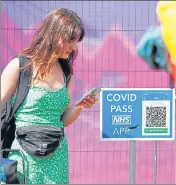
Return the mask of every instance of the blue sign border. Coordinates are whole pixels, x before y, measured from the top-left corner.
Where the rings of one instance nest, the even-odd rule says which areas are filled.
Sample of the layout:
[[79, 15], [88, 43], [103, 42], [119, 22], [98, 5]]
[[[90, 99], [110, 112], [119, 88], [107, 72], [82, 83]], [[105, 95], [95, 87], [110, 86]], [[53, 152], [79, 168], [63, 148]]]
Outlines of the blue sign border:
[[[149, 141], [154, 140], [174, 140], [175, 138], [175, 99], [175, 89], [165, 88], [102, 88], [102, 90], [100, 94], [100, 140], [103, 141], [111, 141], [128, 140], [146, 140], [144, 141], [151, 140]], [[173, 100], [172, 105], [172, 118], [169, 118], [172, 120], [170, 124], [170, 130], [172, 130], [173, 131], [168, 134], [170, 135], [159, 137], [152, 137], [151, 135], [143, 137], [131, 137], [133, 138], [127, 137], [109, 137], [107, 138], [103, 137], [103, 113], [104, 115], [103, 108], [103, 103], [104, 105], [103, 98], [103, 94], [106, 92], [114, 91], [118, 92], [123, 91], [129, 91], [127, 92], [134, 91], [141, 91], [141, 93], [145, 92], [146, 91], [152, 91], [150, 92], [159, 91], [171, 91], [173, 96], [172, 95], [171, 100]], [[142, 123], [141, 124], [142, 126]]]

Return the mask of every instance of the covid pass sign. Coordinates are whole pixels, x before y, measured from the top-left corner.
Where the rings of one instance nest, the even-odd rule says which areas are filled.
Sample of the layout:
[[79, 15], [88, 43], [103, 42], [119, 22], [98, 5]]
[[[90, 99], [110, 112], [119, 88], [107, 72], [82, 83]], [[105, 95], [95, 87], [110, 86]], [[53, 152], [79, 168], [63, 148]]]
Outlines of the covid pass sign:
[[175, 133], [175, 89], [112, 89], [106, 89], [102, 88], [100, 106], [100, 128], [101, 140], [118, 140], [122, 139], [135, 140], [173, 140]]

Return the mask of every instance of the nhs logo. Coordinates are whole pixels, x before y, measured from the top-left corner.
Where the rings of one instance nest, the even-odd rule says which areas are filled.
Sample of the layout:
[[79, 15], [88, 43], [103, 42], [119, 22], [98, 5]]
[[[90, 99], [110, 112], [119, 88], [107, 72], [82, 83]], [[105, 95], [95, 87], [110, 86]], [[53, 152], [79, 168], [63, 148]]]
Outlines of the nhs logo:
[[131, 115], [112, 115], [112, 123], [113, 125], [120, 124], [131, 124]]

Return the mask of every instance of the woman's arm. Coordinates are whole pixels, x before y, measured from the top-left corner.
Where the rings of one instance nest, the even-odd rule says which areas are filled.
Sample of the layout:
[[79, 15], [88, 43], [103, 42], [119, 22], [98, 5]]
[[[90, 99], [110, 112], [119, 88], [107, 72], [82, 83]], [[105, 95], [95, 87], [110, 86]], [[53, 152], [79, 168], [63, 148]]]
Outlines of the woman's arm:
[[1, 112], [2, 110], [2, 109], [10, 97], [15, 93], [18, 81], [19, 75], [19, 60], [20, 59], [16, 58], [12, 60], [11, 60], [5, 68], [2, 73], [1, 78]]
[[89, 97], [83, 102], [84, 103], [78, 106], [72, 105], [72, 95], [73, 79], [73, 75], [68, 85], [68, 93], [70, 97], [70, 103], [66, 110], [65, 111], [63, 115], [62, 119], [64, 123], [65, 128], [66, 127], [74, 122], [79, 116], [83, 109], [84, 108], [90, 108], [94, 105], [96, 101], [98, 101], [97, 97]]
[[66, 109], [63, 116], [64, 127], [66, 127], [73, 123], [79, 116], [82, 111], [82, 108], [76, 107], [77, 106], [73, 106], [71, 107]]

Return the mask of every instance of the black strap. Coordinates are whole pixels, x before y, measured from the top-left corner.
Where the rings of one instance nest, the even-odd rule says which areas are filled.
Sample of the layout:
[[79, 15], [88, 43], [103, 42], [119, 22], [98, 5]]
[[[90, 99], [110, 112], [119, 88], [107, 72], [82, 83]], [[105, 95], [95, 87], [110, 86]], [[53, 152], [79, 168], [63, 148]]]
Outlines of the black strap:
[[[19, 82], [18, 84], [16, 98], [14, 103], [13, 110], [11, 115], [11, 119], [23, 101], [29, 89], [30, 80], [31, 74], [31, 69], [30, 67], [26, 69], [21, 69], [19, 73]], [[29, 61], [29, 59], [23, 56], [19, 56], [19, 59], [20, 67], [24, 67]]]
[[72, 75], [70, 73], [66, 79], [66, 86], [67, 88]]
[[72, 68], [70, 62], [66, 61], [68, 60], [62, 59], [58, 59], [58, 61], [60, 64], [63, 72], [66, 78], [66, 86], [67, 88], [72, 75]]

